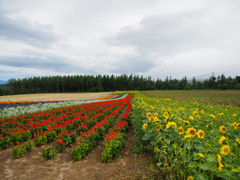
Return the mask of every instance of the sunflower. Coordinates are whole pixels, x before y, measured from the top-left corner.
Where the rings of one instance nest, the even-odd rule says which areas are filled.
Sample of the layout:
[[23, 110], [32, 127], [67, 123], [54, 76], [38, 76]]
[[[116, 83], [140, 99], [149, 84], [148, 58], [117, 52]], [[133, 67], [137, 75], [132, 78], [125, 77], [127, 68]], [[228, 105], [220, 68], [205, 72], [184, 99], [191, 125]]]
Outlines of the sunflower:
[[184, 130], [181, 125], [178, 129], [179, 129], [179, 134], [184, 134]]
[[221, 126], [220, 129], [220, 131], [225, 133], [227, 130], [225, 126]]
[[143, 125], [143, 129], [146, 129], [147, 128], [147, 124], [145, 122]]
[[167, 119], [169, 118], [169, 114], [166, 112], [162, 115]]
[[182, 110], [182, 107], [179, 107], [179, 110]]
[[200, 130], [197, 132], [198, 139], [199, 138], [203, 139], [204, 137], [204, 131]]
[[151, 114], [149, 113], [146, 114], [148, 118], [151, 118]]
[[238, 129], [237, 128], [239, 124], [239, 123], [234, 122], [234, 123], [230, 125], [234, 127], [234, 129]]
[[195, 179], [191, 176], [190, 176], [186, 179], [189, 180], [193, 180]]
[[159, 121], [158, 117], [154, 117], [153, 122], [159, 122]]
[[211, 116], [214, 120], [215, 119], [215, 115], [211, 114]]
[[188, 117], [192, 120], [194, 120], [194, 117], [190, 116]]
[[202, 113], [206, 112], [202, 109], [201, 112]]
[[219, 144], [223, 145], [223, 141], [226, 139], [229, 139], [224, 136], [222, 136], [219, 140]]
[[222, 171], [222, 167], [224, 167], [222, 163], [221, 162], [221, 157], [218, 153], [217, 155], [218, 163], [218, 171], [221, 172]]
[[199, 155], [202, 159], [204, 156], [202, 153], [198, 153], [198, 157]]
[[183, 122], [189, 125], [189, 121], [187, 121], [183, 120]]
[[192, 136], [193, 137], [195, 137], [196, 133], [196, 130], [192, 127], [193, 128], [188, 128], [187, 133], [188, 134]]
[[168, 123], [166, 126], [166, 129], [169, 129], [170, 128], [172, 124], [169, 122]]
[[154, 116], [157, 117], [158, 117], [158, 113], [154, 113]]
[[174, 126], [175, 129], [177, 129], [177, 126], [175, 122], [171, 122], [171, 125]]
[[193, 136], [189, 135], [185, 135], [184, 138], [184, 139], [187, 138], [191, 138]]
[[156, 127], [156, 131], [159, 131], [161, 127], [161, 125], [159, 125]]
[[237, 141], [237, 142], [240, 146], [240, 141], [237, 139], [234, 140]]
[[181, 124], [182, 120], [181, 117], [180, 119], [179, 117], [178, 119]]
[[228, 155], [230, 151], [230, 147], [227, 145], [223, 145], [220, 151], [220, 153], [224, 155]]
[[234, 117], [238, 116], [236, 115], [238, 114], [233, 114]]
[[196, 115], [196, 118], [199, 119], [200, 119], [200, 115]]

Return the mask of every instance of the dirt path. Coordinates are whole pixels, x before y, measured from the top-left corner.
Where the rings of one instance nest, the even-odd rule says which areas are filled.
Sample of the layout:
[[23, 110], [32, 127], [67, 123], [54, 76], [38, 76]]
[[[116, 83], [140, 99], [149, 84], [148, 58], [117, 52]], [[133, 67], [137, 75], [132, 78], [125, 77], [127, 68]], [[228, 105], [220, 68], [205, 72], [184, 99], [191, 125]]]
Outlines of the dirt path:
[[[103, 163], [100, 161], [103, 147], [103, 141], [101, 144], [94, 148], [92, 152], [79, 162], [72, 162], [70, 155], [72, 148], [68, 148], [65, 152], [57, 154], [56, 158], [52, 160], [44, 160], [42, 156], [42, 147], [34, 147], [34, 150], [32, 152], [28, 152], [23, 158], [17, 159], [11, 156], [12, 148], [5, 150], [0, 151], [0, 179], [9, 179], [13, 180], [24, 179], [37, 179], [41, 180], [48, 179], [61, 180], [65, 179], [88, 180], [92, 180], [99, 179], [97, 180], [114, 179], [146, 179], [153, 179], [153, 173], [147, 169], [152, 166], [153, 162], [151, 157], [143, 154], [138, 155], [134, 153], [133, 154], [129, 147], [133, 147], [137, 140], [133, 136], [134, 134], [132, 126], [129, 126], [126, 139], [126, 146], [121, 152], [119, 157], [115, 158], [112, 162], [108, 163]], [[54, 143], [50, 144], [54, 146]]]

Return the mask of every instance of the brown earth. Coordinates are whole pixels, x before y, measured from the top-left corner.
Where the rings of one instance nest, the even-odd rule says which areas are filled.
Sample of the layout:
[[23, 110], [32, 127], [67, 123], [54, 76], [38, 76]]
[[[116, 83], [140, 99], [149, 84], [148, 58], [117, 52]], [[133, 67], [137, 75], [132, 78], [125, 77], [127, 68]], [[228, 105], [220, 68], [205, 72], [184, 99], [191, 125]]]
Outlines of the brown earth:
[[[118, 179], [154, 179], [154, 163], [152, 157], [142, 154], [136, 154], [132, 152], [131, 148], [136, 144], [137, 140], [133, 136], [134, 134], [132, 126], [130, 125], [127, 133], [126, 140], [126, 146], [122, 150], [119, 157], [114, 158], [112, 162], [108, 163], [101, 163], [101, 156], [103, 148], [103, 142], [92, 150], [93, 151], [80, 161], [76, 162], [72, 161], [70, 155], [72, 148], [67, 148], [65, 152], [61, 153], [57, 153], [57, 155], [54, 159], [50, 160], [44, 160], [42, 156], [42, 147], [34, 147], [33, 151], [27, 153], [23, 158], [17, 159], [11, 156], [12, 148], [0, 151], [0, 179], [9, 179], [13, 180], [24, 179], [31, 179], [48, 180], [52, 179], [54, 180], [73, 179], [82, 180], [80, 179], [89, 180], [102, 180], [109, 179], [113, 180]], [[54, 147], [54, 142], [50, 144]]]
[[1, 96], [0, 98], [0, 102], [3, 101], [39, 101], [58, 100], [73, 100], [85, 98], [97, 96], [99, 96], [107, 93], [103, 92], [100, 93], [98, 92], [95, 93], [53, 93], [35, 94], [31, 94], [17, 95]]

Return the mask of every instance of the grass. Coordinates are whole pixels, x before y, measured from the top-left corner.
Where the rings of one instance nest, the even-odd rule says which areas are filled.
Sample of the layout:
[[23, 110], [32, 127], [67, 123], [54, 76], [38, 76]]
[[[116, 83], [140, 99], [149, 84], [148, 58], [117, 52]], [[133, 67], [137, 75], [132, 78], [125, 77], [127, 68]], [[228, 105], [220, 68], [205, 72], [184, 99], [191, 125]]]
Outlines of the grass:
[[220, 91], [222, 90], [193, 90], [189, 91], [185, 90], [153, 90], [151, 91], [142, 91], [142, 93], [149, 97], [162, 98], [167, 98], [184, 101], [196, 101], [200, 103], [209, 103], [215, 105], [219, 104], [221, 105], [225, 105], [236, 106], [240, 107], [240, 91], [236, 90]]

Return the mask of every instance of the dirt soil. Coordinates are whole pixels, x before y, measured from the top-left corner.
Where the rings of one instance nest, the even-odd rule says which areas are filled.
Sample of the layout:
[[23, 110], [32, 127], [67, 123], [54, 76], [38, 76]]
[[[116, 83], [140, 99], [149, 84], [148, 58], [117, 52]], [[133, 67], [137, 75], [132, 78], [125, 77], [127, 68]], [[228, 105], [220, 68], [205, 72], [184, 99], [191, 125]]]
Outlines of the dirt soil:
[[[34, 147], [33, 151], [27, 153], [24, 157], [19, 159], [15, 159], [11, 154], [12, 152], [12, 148], [0, 151], [0, 180], [7, 179], [15, 180], [22, 179], [35, 179], [44, 180], [48, 179], [59, 180], [68, 179], [75, 180], [103, 180], [110, 179], [114, 180], [123, 179], [154, 179], [154, 163], [152, 157], [142, 154], [136, 154], [132, 152], [131, 148], [136, 144], [137, 140], [133, 137], [134, 135], [133, 129], [130, 124], [127, 134], [126, 139], [126, 146], [122, 150], [119, 157], [116, 157], [112, 162], [108, 163], [101, 163], [101, 156], [103, 149], [103, 142], [92, 150], [93, 151], [80, 161], [78, 162], [73, 162], [70, 155], [72, 148], [67, 148], [65, 152], [61, 153], [57, 153], [57, 155], [54, 159], [50, 160], [44, 160], [42, 156], [42, 147]], [[52, 143], [50, 144], [54, 146], [56, 144]]]
[[1, 96], [0, 98], [0, 102], [3, 101], [46, 101], [57, 100], [55, 101], [62, 100], [75, 100], [85, 98], [98, 96], [106, 94], [105, 92], [100, 92], [102, 93], [95, 92], [97, 93], [53, 93], [35, 94], [31, 94], [17, 95]]

